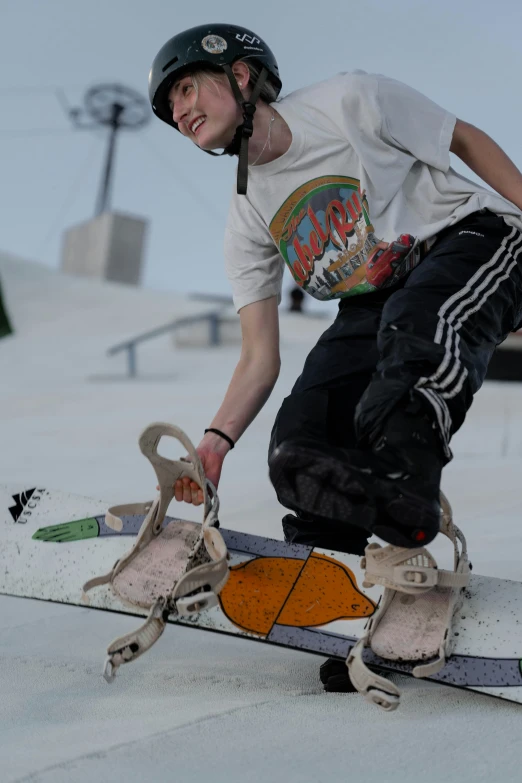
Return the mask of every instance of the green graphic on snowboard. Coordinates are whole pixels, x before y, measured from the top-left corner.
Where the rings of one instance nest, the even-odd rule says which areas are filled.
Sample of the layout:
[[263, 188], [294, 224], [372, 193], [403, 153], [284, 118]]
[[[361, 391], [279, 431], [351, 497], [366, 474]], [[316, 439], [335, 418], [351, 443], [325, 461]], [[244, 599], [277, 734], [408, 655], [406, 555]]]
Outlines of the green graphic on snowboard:
[[31, 536], [35, 540], [46, 541], [58, 543], [71, 542], [95, 538], [100, 536], [100, 526], [97, 520], [93, 517], [41, 528], [40, 528]]

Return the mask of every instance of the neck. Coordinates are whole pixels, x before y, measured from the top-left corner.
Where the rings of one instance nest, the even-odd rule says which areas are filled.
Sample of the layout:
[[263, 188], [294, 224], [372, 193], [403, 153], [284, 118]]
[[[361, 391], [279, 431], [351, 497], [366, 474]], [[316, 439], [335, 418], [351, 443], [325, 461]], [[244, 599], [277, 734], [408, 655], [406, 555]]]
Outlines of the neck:
[[254, 119], [254, 127], [253, 134], [249, 142], [249, 165], [260, 165], [273, 161], [280, 157], [289, 149], [292, 139], [290, 128], [280, 114], [272, 107], [262, 102], [258, 102]]

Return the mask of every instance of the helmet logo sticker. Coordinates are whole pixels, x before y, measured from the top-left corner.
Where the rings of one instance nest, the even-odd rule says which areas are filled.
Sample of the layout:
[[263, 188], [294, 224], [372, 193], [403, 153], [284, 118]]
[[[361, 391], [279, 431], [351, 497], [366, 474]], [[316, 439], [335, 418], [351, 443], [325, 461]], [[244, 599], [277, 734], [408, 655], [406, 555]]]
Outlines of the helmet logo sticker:
[[221, 37], [217, 35], [207, 35], [201, 42], [202, 48], [211, 54], [220, 54], [224, 52], [227, 48], [227, 44], [226, 40]]
[[246, 41], [247, 43], [252, 44], [256, 43], [259, 44], [261, 43], [260, 39], [255, 36], [250, 36], [245, 33], [242, 36], [238, 34], [236, 34], [236, 39], [243, 43]]

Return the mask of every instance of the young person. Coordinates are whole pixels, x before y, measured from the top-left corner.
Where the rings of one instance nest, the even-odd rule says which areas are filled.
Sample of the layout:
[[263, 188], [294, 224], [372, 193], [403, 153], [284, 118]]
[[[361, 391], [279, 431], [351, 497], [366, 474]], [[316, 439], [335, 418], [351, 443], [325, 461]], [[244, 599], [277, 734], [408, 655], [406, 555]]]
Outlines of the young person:
[[[281, 82], [275, 57], [259, 35], [238, 26], [216, 24], [193, 28], [170, 38], [155, 58], [150, 75], [150, 97], [154, 113], [207, 153], [219, 149], [238, 158], [238, 192], [233, 194], [225, 237], [225, 261], [244, 335], [241, 356], [222, 404], [197, 448], [209, 479], [217, 486], [225, 456], [251, 423], [271, 393], [279, 372], [278, 306], [285, 263], [299, 287], [316, 298], [339, 300], [337, 317], [311, 351], [289, 397], [285, 399], [274, 424], [269, 449], [269, 474], [280, 502], [293, 512], [282, 519], [285, 537], [290, 541], [362, 554], [371, 533], [399, 547], [417, 547], [431, 542], [439, 530], [441, 469], [451, 458], [450, 439], [462, 424], [497, 344], [522, 321], [522, 175], [495, 142], [481, 130], [459, 119], [412, 88], [387, 77], [358, 71], [341, 74], [278, 99]], [[450, 151], [466, 163], [492, 190], [470, 181], [450, 168]], [[202, 493], [186, 479], [176, 484], [176, 499], [199, 504]]]

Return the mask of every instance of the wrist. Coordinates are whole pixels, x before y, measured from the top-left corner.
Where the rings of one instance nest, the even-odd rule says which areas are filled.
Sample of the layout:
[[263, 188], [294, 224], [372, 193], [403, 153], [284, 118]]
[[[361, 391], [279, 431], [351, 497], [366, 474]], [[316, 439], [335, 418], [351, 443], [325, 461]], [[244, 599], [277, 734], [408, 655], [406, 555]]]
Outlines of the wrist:
[[213, 427], [205, 429], [205, 434], [211, 432], [216, 435], [220, 437], [228, 443], [230, 450], [234, 448], [235, 444], [231, 437], [220, 429]]
[[221, 456], [225, 456], [231, 449], [230, 444], [223, 438], [217, 434], [209, 431], [205, 433], [201, 443], [201, 445], [208, 449], [212, 452]]

